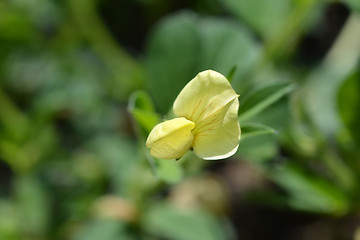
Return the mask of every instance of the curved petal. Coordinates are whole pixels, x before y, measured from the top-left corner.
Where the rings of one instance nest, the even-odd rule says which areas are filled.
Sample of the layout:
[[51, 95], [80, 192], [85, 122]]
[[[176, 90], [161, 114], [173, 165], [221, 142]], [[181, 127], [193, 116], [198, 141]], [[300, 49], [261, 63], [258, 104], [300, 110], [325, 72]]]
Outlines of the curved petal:
[[146, 146], [151, 149], [150, 154], [155, 157], [163, 159], [176, 159], [182, 157], [187, 151], [191, 146], [193, 142], [193, 137], [192, 130], [196, 125], [192, 122], [182, 117], [166, 121], [156, 125], [150, 133], [146, 142]]
[[193, 131], [194, 137], [193, 147], [195, 154], [204, 159], [209, 160], [223, 159], [231, 156], [235, 153], [238, 147], [241, 133], [237, 114], [239, 106], [238, 98], [237, 97], [223, 107], [209, 116], [198, 124]]
[[202, 72], [201, 72], [185, 86], [176, 99], [173, 106], [174, 113], [179, 117], [184, 117], [196, 123], [197, 124], [207, 117], [226, 105], [231, 101], [238, 96], [231, 86], [228, 80], [224, 76], [217, 72], [212, 70], [207, 70]]

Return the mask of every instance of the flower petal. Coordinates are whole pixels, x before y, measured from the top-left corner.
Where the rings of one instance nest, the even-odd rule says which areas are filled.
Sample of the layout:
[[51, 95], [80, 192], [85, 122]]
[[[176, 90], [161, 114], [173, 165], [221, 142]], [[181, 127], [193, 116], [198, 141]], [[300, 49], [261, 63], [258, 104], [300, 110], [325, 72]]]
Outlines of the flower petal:
[[176, 99], [173, 106], [174, 113], [179, 117], [184, 117], [196, 123], [197, 124], [223, 107], [238, 96], [231, 86], [228, 80], [224, 76], [217, 72], [212, 70], [207, 70], [202, 72], [201, 72], [185, 86]]
[[163, 122], [155, 126], [149, 135], [146, 144], [147, 148], [151, 148], [150, 153], [152, 156], [163, 159], [176, 159], [182, 157], [187, 151], [191, 146], [193, 142], [193, 135], [191, 131], [195, 126], [193, 122], [181, 117], [182, 118], [177, 118]]
[[211, 115], [204, 119], [193, 129], [194, 137], [193, 147], [195, 154], [204, 159], [208, 160], [223, 159], [232, 156], [237, 150], [239, 143], [241, 133], [237, 114], [239, 106], [240, 105], [237, 97]]

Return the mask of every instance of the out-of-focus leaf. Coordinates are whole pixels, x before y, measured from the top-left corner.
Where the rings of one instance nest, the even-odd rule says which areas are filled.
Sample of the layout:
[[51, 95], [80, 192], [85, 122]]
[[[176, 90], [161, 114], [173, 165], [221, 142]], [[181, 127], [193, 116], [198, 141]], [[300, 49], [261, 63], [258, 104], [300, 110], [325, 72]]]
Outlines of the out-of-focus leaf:
[[242, 1], [234, 0], [222, 0], [226, 7], [238, 17], [244, 20], [260, 34], [265, 38], [269, 38], [273, 36], [279, 32], [282, 28], [286, 22], [287, 18], [291, 13], [292, 1], [284, 0], [276, 0], [272, 1], [262, 0]]
[[20, 232], [18, 231], [18, 227], [19, 221], [18, 216], [16, 212], [16, 207], [15, 207], [13, 202], [2, 200], [0, 200], [0, 239], [13, 240], [20, 239]]
[[294, 89], [295, 85], [292, 83], [276, 83], [268, 86], [262, 87], [254, 90], [246, 95], [242, 98], [240, 98], [241, 105], [239, 109], [239, 121], [241, 122], [246, 120], [254, 116], [278, 100], [282, 97], [290, 92]]
[[24, 172], [31, 168], [31, 163], [30, 156], [26, 155], [25, 153], [20, 146], [11, 141], [0, 139], [0, 154], [1, 158], [7, 162], [12, 168], [14, 171]]
[[360, 116], [360, 94], [359, 96], [360, 90], [360, 74], [357, 73], [350, 76], [341, 86], [338, 93], [337, 99], [340, 116], [343, 122], [348, 129], [350, 134], [360, 147], [360, 130], [359, 126]]
[[122, 101], [127, 100], [131, 93], [136, 89], [142, 88], [144, 75], [143, 74], [143, 69], [139, 62], [124, 50], [116, 41], [108, 29], [97, 8], [98, 1], [79, 0], [66, 2], [71, 14], [71, 18], [76, 22], [77, 29], [74, 31], [78, 32], [89, 41], [91, 47], [96, 52], [99, 59], [105, 66], [108, 71], [105, 75], [110, 78], [107, 82], [110, 96]]
[[201, 39], [201, 50], [198, 65], [198, 72], [207, 69], [211, 69], [219, 72], [226, 76], [228, 76], [231, 72], [233, 70], [231, 82], [235, 90], [240, 92], [242, 85], [241, 83], [245, 81], [244, 76], [256, 65], [260, 51], [260, 47], [256, 42], [249, 32], [240, 25], [234, 21], [224, 20], [213, 18], [207, 18], [199, 20], [198, 27]]
[[12, 53], [7, 59], [5, 66], [5, 83], [7, 87], [19, 93], [35, 93], [45, 89], [49, 91], [53, 87], [59, 87], [59, 82], [64, 81], [65, 77], [65, 69], [61, 69], [60, 60], [48, 53], [43, 53], [43, 52], [35, 54], [33, 52], [24, 50], [22, 51], [17, 50], [12, 52]]
[[319, 148], [321, 143], [316, 134], [318, 134], [312, 128], [303, 122], [293, 119], [292, 118], [287, 127], [280, 136], [282, 140], [282, 145], [290, 150], [294, 155], [309, 159], [314, 156]]
[[262, 124], [254, 123], [246, 123], [241, 126], [241, 140], [251, 137], [256, 136], [267, 134], [276, 134], [277, 132], [276, 130], [268, 126]]
[[[4, 4], [0, 3], [0, 40], [9, 40], [8, 44], [13, 46], [13, 42], [18, 43], [25, 41], [29, 41], [28, 40], [35, 35], [35, 30], [28, 19], [24, 16], [22, 12], [9, 8]], [[3, 46], [5, 45], [5, 42], [2, 42]], [[2, 51], [6, 50], [3, 47]], [[13, 41], [12, 44], [10, 41]]]
[[107, 135], [103, 136], [98, 136], [94, 139], [90, 141], [88, 145], [89, 149], [96, 153], [107, 166], [106, 167], [109, 173], [115, 173], [122, 170], [123, 164], [131, 163], [131, 162], [135, 161], [136, 157], [136, 144], [129, 139], [122, 136]]
[[174, 100], [182, 88], [199, 72], [207, 69], [211, 69], [219, 72], [226, 76], [236, 67], [233, 77], [234, 88], [238, 90], [241, 86], [242, 77], [254, 67], [259, 53], [260, 48], [251, 35], [241, 26], [232, 21], [213, 18], [202, 18], [190, 13], [180, 13], [164, 19], [153, 34], [148, 47], [147, 56], [148, 82], [149, 84], [148, 89], [157, 106], [162, 113], [166, 113], [170, 108]]
[[290, 207], [304, 211], [340, 215], [345, 214], [348, 210], [348, 200], [343, 192], [334, 185], [320, 178], [311, 175], [307, 175], [297, 168], [287, 165], [271, 171], [270, 177], [278, 184], [289, 192], [290, 196], [287, 200]]
[[320, 66], [309, 75], [302, 87], [302, 91], [300, 91], [302, 100], [311, 119], [316, 125], [326, 136], [331, 137], [339, 133], [341, 122], [340, 116], [338, 115], [336, 103], [336, 97], [338, 89], [342, 82], [346, 80], [352, 73], [358, 69], [358, 64], [360, 57], [360, 31], [357, 30], [360, 28], [360, 15], [356, 13], [352, 13], [347, 19], [346, 23], [326, 57]]
[[152, 129], [160, 120], [157, 114], [156, 113], [153, 105], [149, 95], [144, 91], [135, 91], [131, 96], [129, 100], [128, 110], [132, 115], [137, 124], [145, 131], [146, 135], [148, 135]]
[[2, 138], [5, 136], [10, 139], [16, 142], [22, 142], [28, 133], [30, 123], [25, 114], [24, 114], [18, 109], [5, 92], [4, 93], [0, 87], [0, 123], [2, 124], [3, 128]]
[[31, 129], [31, 136], [30, 134], [27, 141], [22, 147], [22, 151], [24, 151], [26, 155], [28, 155], [31, 160], [32, 166], [39, 162], [46, 154], [50, 153], [55, 148], [57, 141], [57, 137], [54, 129], [51, 125], [39, 124], [34, 121], [33, 122], [34, 125], [37, 124], [37, 126], [33, 126], [33, 129]]
[[131, 170], [133, 165], [137, 163], [138, 153], [136, 147], [136, 143], [125, 137], [118, 135], [112, 135], [108, 134], [103, 136], [100, 135], [90, 141], [86, 146], [87, 149], [98, 158], [105, 171], [108, 176], [110, 176], [115, 186], [115, 192], [127, 196], [127, 181], [129, 177], [132, 173]]
[[40, 127], [33, 126], [32, 125], [33, 129], [23, 133], [27, 139], [22, 139], [22, 142], [18, 143], [7, 139], [0, 139], [0, 157], [4, 160], [15, 170], [21, 172], [26, 172], [32, 168], [48, 153], [52, 151], [54, 147], [57, 140], [53, 130], [50, 126], [41, 125]]
[[[274, 104], [268, 107], [252, 117], [251, 118], [250, 124], [255, 123], [261, 124], [269, 127], [275, 129], [280, 134], [265, 134], [253, 136], [242, 141], [244, 139], [242, 135], [238, 153], [239, 157], [244, 157], [251, 160], [260, 161], [266, 161], [274, 158], [278, 153], [278, 137], [283, 135], [281, 134], [286, 131], [285, 126], [287, 126], [290, 116], [288, 106], [288, 99], [285, 97]], [[249, 123], [246, 121], [240, 124], [241, 128], [245, 127]], [[242, 105], [242, 102], [240, 102], [240, 109]]]
[[155, 236], [168, 239], [177, 240], [197, 240], [201, 239], [212, 240], [218, 240], [227, 239], [226, 234], [219, 223], [211, 215], [198, 211], [189, 211], [183, 212], [169, 205], [164, 204], [153, 205], [145, 214], [142, 224], [146, 230]]
[[40, 28], [52, 27], [56, 23], [60, 20], [60, 16], [59, 10], [60, 10], [54, 2], [43, 0], [31, 0], [25, 1], [19, 0], [15, 0], [10, 2], [15, 7], [21, 10], [23, 16], [25, 16], [31, 19], [32, 23], [36, 25]]
[[155, 171], [157, 176], [162, 180], [168, 183], [172, 184], [177, 182], [181, 180], [183, 176], [182, 168], [181, 167], [179, 163], [173, 160], [157, 159], [155, 159], [156, 167]]
[[40, 181], [36, 177], [32, 176], [21, 176], [16, 179], [14, 187], [15, 189], [15, 199], [16, 209], [20, 219], [20, 227], [25, 236], [35, 236], [39, 237], [44, 236], [48, 228], [49, 220], [49, 216], [50, 210], [48, 195], [44, 187]]
[[129, 239], [129, 240], [133, 239], [130, 235], [125, 232], [124, 229], [125, 225], [117, 220], [93, 220], [88, 223], [81, 228], [74, 236], [71, 240], [100, 240], [98, 239], [106, 240], [110, 240]]
[[360, 12], [360, 1], [356, 0], [343, 0], [343, 2], [344, 2], [354, 10], [355, 10], [359, 12]]
[[[287, 126], [290, 118], [291, 118], [291, 114], [289, 110], [289, 101], [290, 97], [285, 96], [279, 100], [275, 103], [266, 108], [256, 115], [251, 118], [251, 122], [254, 122], [263, 124], [267, 126], [269, 126], [275, 129], [279, 132], [283, 132], [285, 127]], [[247, 121], [244, 122], [247, 123]]]
[[262, 162], [260, 161], [266, 161], [275, 157], [278, 152], [278, 148], [277, 143], [273, 135], [268, 134], [266, 135], [260, 135], [249, 138], [248, 137], [245, 141], [239, 140], [241, 141], [237, 152], [237, 156], [250, 160]]
[[189, 81], [196, 75], [196, 65], [198, 60], [200, 48], [201, 48], [198, 30], [196, 24], [196, 15], [188, 13], [183, 13], [164, 19], [156, 29], [149, 41], [146, 64], [148, 77], [147, 81], [148, 85], [148, 89], [157, 107], [162, 113], [166, 113], [170, 108], [176, 96], [185, 85]]

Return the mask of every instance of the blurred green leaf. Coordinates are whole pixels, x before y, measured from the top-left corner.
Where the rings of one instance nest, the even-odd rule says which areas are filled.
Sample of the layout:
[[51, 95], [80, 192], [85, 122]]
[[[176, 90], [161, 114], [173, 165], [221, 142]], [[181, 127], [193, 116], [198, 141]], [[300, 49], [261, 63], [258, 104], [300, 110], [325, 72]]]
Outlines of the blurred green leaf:
[[119, 173], [120, 170], [126, 172], [126, 166], [136, 161], [137, 154], [137, 150], [136, 145], [131, 139], [120, 135], [115, 135], [107, 134], [105, 135], [99, 135], [89, 141], [87, 145], [87, 149], [97, 155], [105, 165], [105, 167], [110, 174], [110, 175]]
[[254, 123], [246, 123], [242, 125], [241, 126], [241, 140], [246, 139], [250, 137], [262, 135], [267, 134], [276, 134], [277, 132], [276, 130], [268, 126], [262, 124]]
[[154, 101], [160, 112], [165, 113], [170, 109], [174, 100], [183, 87], [199, 72], [207, 69], [211, 69], [219, 72], [227, 76], [235, 66], [237, 71], [233, 73], [233, 82], [235, 89], [240, 88], [244, 75], [248, 73], [254, 66], [258, 57], [260, 48], [251, 35], [242, 27], [234, 21], [224, 20], [213, 18], [201, 18], [194, 14], [190, 13], [180, 13], [164, 19], [160, 24], [153, 34], [149, 42], [146, 61], [148, 74], [148, 89]]
[[287, 200], [290, 207], [304, 211], [308, 211], [312, 212], [338, 215], [342, 215], [347, 212], [349, 207], [348, 204], [349, 202], [345, 194], [334, 185], [326, 181], [322, 178], [306, 174], [300, 169], [290, 165], [286, 165], [279, 168], [275, 169], [270, 172], [270, 178], [289, 192], [290, 196]]
[[30, 168], [31, 164], [31, 162], [28, 156], [22, 151], [21, 146], [18, 145], [10, 141], [4, 139], [0, 139], [0, 154], [1, 158], [9, 164], [14, 171], [19, 172], [24, 172]]
[[94, 220], [90, 221], [83, 226], [71, 239], [74, 240], [110, 240], [129, 239], [129, 240], [133, 239], [131, 236], [124, 231], [125, 225], [117, 220], [102, 220], [98, 219], [100, 220]]
[[[284, 97], [280, 99], [275, 103], [271, 105], [252, 117], [251, 118], [251, 122], [259, 123], [264, 125], [269, 126], [275, 129], [279, 132], [283, 132], [288, 123], [291, 118], [291, 105], [289, 107], [291, 96], [284, 96]], [[244, 122], [247, 123], [247, 121]]]
[[270, 38], [279, 33], [286, 22], [287, 18], [291, 13], [292, 1], [284, 0], [275, 0], [273, 1], [263, 0], [241, 1], [235, 0], [221, 0], [227, 8], [238, 17], [246, 22], [253, 28], [261, 35], [266, 38]]
[[28, 133], [30, 123], [26, 115], [23, 114], [12, 101], [6, 93], [0, 88], [0, 122], [2, 126], [2, 130], [3, 132], [1, 138], [5, 137], [10, 139], [18, 143], [23, 142], [26, 137]]
[[197, 240], [201, 239], [212, 240], [218, 240], [227, 239], [226, 235], [220, 224], [210, 215], [204, 212], [196, 211], [181, 211], [164, 203], [160, 204], [154, 205], [146, 212], [142, 223], [146, 230], [147, 231], [152, 234], [159, 237], [174, 240]]
[[198, 20], [198, 29], [201, 39], [201, 51], [199, 56], [198, 71], [201, 71], [207, 69], [211, 69], [219, 72], [226, 76], [232, 73], [231, 82], [235, 90], [240, 92], [245, 75], [247, 74], [253, 69], [257, 62], [260, 54], [260, 47], [256, 42], [253, 36], [235, 21], [226, 20], [215, 18], [204, 18]]
[[181, 167], [179, 163], [173, 160], [157, 159], [155, 159], [156, 167], [155, 171], [157, 176], [162, 180], [166, 182], [167, 183], [172, 184], [177, 182], [181, 180], [183, 176], [183, 172]]
[[60, 9], [54, 2], [45, 0], [29, 0], [25, 1], [21, 0], [14, 0], [10, 1], [13, 6], [21, 11], [23, 17], [25, 16], [31, 20], [33, 24], [38, 26], [40, 28], [50, 27], [54, 24], [60, 20]]
[[309, 159], [315, 155], [320, 147], [321, 141], [317, 135], [319, 132], [304, 122], [292, 118], [280, 136], [283, 145], [287, 150], [291, 151], [293, 156], [300, 156], [303, 158]]
[[57, 142], [57, 138], [52, 127], [48, 125], [40, 125], [33, 120], [31, 127], [22, 133], [24, 135], [20, 142], [7, 139], [5, 133], [0, 140], [0, 157], [8, 163], [12, 167], [15, 172], [22, 173], [27, 172], [32, 170], [36, 164], [38, 164], [41, 159], [52, 151]]
[[272, 159], [277, 156], [278, 150], [278, 145], [274, 137], [274, 135], [266, 134], [268, 135], [260, 135], [248, 138], [244, 141], [241, 140], [238, 151], [237, 151], [236, 155], [240, 158], [248, 159], [248, 160], [261, 162], [266, 161], [270, 159]]
[[0, 239], [13, 240], [21, 239], [20, 238], [20, 233], [18, 230], [19, 219], [17, 214], [16, 212], [16, 208], [15, 204], [11, 201], [8, 201], [0, 199]]
[[[6, 6], [6, 4], [0, 3], [0, 40], [9, 40], [9, 45], [13, 41], [12, 43], [20, 43], [28, 41], [30, 38], [35, 36], [35, 29], [31, 24], [28, 18], [24, 17], [23, 13], [17, 9], [13, 9]], [[6, 49], [1, 49], [1, 52], [5, 50]], [[1, 43], [5, 46], [5, 42]]]
[[119, 100], [125, 101], [131, 94], [135, 90], [143, 87], [144, 74], [143, 73], [143, 68], [137, 60], [118, 44], [108, 29], [97, 8], [98, 1], [79, 0], [77, 1], [66, 1], [66, 5], [74, 22], [75, 27], [74, 31], [85, 37], [90, 42], [90, 46], [98, 56], [100, 61], [105, 65], [107, 81], [109, 94], [113, 97]]
[[276, 83], [267, 86], [256, 89], [252, 91], [247, 94], [242, 98], [240, 98], [239, 119], [240, 122], [244, 121], [254, 116], [259, 113], [272, 104], [293, 90], [295, 86], [293, 83]]
[[130, 97], [128, 105], [128, 110], [132, 115], [137, 124], [143, 129], [146, 135], [147, 136], [155, 125], [161, 121], [155, 111], [153, 104], [149, 95], [144, 91], [135, 91]]
[[128, 138], [118, 135], [107, 134], [105, 135], [99, 135], [93, 139], [89, 141], [86, 145], [86, 149], [93, 154], [98, 158], [106, 173], [110, 177], [115, 189], [113, 190], [117, 193], [127, 196], [129, 187], [127, 182], [131, 174], [132, 174], [131, 170], [134, 165], [138, 163], [137, 161], [138, 153], [135, 142]]
[[155, 30], [152, 35], [148, 43], [146, 65], [148, 80], [147, 78], [148, 89], [159, 111], [165, 113], [169, 110], [176, 96], [185, 85], [189, 81], [196, 75], [196, 67], [200, 50], [200, 40], [198, 30], [196, 24], [196, 15], [188, 13], [182, 13], [171, 17], [165, 18]]
[[360, 131], [359, 127], [360, 111], [359, 112], [360, 106], [360, 73], [355, 73], [350, 76], [341, 86], [338, 92], [337, 99], [339, 113], [342, 120], [345, 125], [348, 129], [350, 134], [356, 142], [359, 147], [360, 145]]
[[344, 2], [354, 10], [360, 12], [360, 1], [356, 0], [343, 0], [343, 2]]
[[352, 73], [358, 69], [360, 56], [360, 31], [358, 30], [360, 27], [360, 15], [356, 13], [349, 14], [349, 16], [339, 35], [321, 64], [309, 74], [306, 80], [302, 85], [301, 98], [311, 119], [322, 132], [328, 137], [332, 137], [339, 133], [341, 125], [341, 120], [337, 110], [336, 96], [341, 85]]
[[27, 175], [29, 176], [20, 176], [16, 179], [14, 188], [15, 190], [15, 198], [16, 210], [19, 215], [21, 231], [25, 234], [24, 238], [35, 236], [39, 238], [44, 236], [49, 226], [50, 213], [49, 196], [41, 182], [36, 178], [38, 177]]

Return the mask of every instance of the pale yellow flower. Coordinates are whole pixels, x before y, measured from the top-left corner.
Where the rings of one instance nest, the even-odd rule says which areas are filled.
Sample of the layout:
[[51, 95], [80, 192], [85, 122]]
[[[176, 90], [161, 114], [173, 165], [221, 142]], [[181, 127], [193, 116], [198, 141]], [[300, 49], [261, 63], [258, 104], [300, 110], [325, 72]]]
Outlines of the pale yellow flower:
[[147, 148], [151, 148], [150, 152], [152, 156], [163, 159], [177, 159], [182, 157], [188, 150], [192, 148], [195, 154], [201, 158], [209, 160], [222, 159], [233, 155], [237, 150], [240, 138], [240, 128], [238, 120], [238, 111], [239, 105], [238, 96], [231, 86], [229, 82], [224, 76], [217, 72], [212, 70], [207, 70], [200, 73], [185, 86], [176, 99], [173, 106], [173, 110], [177, 118], [163, 122], [155, 126], [149, 135], [146, 144]]

